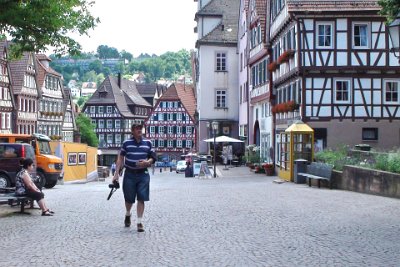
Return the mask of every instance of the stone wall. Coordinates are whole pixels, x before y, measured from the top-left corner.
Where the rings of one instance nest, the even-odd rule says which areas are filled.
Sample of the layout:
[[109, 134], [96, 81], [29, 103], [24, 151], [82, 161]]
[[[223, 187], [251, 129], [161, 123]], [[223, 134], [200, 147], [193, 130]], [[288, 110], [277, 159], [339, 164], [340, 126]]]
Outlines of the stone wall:
[[360, 167], [350, 166], [345, 166], [343, 172], [333, 171], [332, 176], [333, 188], [352, 191], [389, 197], [400, 198], [400, 175], [398, 174], [387, 172], [374, 170]]

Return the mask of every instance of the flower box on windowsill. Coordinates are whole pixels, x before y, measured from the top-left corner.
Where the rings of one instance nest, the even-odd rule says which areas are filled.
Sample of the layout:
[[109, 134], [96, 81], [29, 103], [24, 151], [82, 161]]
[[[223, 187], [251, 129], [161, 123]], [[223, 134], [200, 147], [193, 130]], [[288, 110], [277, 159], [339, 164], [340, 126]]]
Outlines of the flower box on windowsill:
[[269, 64], [268, 65], [267, 67], [270, 72], [274, 72], [278, 67], [279, 66], [277, 62], [273, 61], [275, 62], [273, 62]]
[[294, 50], [287, 50], [285, 51], [280, 55], [278, 59], [278, 63], [281, 64], [285, 62], [288, 62], [290, 58], [292, 58], [294, 55]]

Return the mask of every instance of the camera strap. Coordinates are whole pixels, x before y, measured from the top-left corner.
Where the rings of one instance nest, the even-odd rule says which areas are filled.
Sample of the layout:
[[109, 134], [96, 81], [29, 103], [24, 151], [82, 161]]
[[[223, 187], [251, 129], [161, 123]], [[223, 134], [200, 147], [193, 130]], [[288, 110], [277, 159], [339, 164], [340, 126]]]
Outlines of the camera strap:
[[112, 195], [117, 189], [118, 188], [111, 188], [110, 192], [107, 199], [108, 201], [110, 199]]

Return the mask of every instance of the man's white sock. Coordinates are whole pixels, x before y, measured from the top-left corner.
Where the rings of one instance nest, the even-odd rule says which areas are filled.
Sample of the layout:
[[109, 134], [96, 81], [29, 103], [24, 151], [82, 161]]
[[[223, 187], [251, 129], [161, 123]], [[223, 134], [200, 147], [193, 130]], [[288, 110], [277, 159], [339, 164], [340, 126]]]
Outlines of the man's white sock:
[[143, 223], [142, 222], [142, 217], [138, 217], [137, 220], [137, 224]]
[[126, 211], [126, 216], [131, 216], [131, 212], [130, 211]]

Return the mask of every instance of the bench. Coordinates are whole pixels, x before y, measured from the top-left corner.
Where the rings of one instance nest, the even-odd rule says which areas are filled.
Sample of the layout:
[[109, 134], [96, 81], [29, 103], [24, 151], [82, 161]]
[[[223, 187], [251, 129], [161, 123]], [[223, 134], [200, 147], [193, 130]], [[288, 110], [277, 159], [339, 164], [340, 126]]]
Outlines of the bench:
[[307, 165], [307, 172], [305, 173], [298, 173], [298, 175], [306, 176], [304, 177], [308, 178], [308, 181], [309, 187], [311, 187], [311, 180], [313, 179], [318, 180], [318, 188], [320, 188], [320, 184], [321, 180], [327, 180], [329, 184], [329, 188], [332, 189], [331, 177], [332, 173], [333, 166], [331, 165], [319, 162], [313, 162], [309, 165]]
[[[12, 188], [4, 188], [0, 190], [0, 204], [5, 204], [5, 203], [11, 206], [20, 205], [20, 211], [17, 213], [26, 214], [31, 214], [27, 212], [25, 212], [25, 205], [30, 202], [30, 207], [33, 208], [33, 200], [30, 198], [26, 196], [19, 196], [15, 195], [15, 193]], [[16, 202], [16, 204], [13, 203]]]

